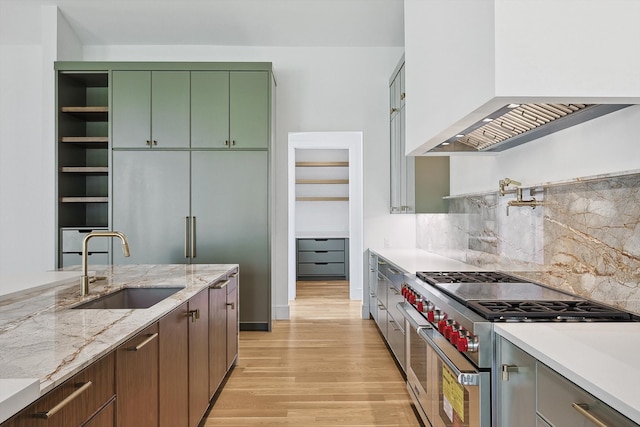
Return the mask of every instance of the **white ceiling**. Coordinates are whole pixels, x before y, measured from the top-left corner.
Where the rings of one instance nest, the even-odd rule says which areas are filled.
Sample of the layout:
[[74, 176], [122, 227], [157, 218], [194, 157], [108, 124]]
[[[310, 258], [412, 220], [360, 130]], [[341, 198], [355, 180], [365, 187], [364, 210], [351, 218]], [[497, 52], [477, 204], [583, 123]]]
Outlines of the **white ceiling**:
[[0, 32], [5, 42], [21, 33], [26, 38], [35, 36], [22, 16], [30, 9], [32, 15], [42, 4], [57, 5], [84, 45], [152, 45], [185, 44], [255, 46], [404, 46], [403, 0], [0, 0], [1, 22], [6, 28]]

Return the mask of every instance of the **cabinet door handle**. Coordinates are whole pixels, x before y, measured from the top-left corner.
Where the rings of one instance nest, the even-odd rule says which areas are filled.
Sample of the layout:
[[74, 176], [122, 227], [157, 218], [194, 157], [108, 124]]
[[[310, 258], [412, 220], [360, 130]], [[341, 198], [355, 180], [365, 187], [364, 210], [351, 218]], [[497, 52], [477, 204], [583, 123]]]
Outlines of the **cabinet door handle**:
[[402, 274], [398, 271], [390, 267], [388, 267], [388, 271], [393, 274], [395, 275], [399, 275]]
[[235, 272], [231, 274], [230, 273], [229, 278], [233, 278], [237, 277], [238, 273], [236, 272]]
[[570, 405], [582, 415], [598, 427], [609, 427], [609, 425], [603, 422], [589, 412], [589, 405], [584, 403], [577, 403], [575, 402]]
[[189, 218], [187, 215], [185, 218], [185, 226], [184, 247], [184, 257], [189, 259]]
[[154, 333], [150, 335], [149, 334], [147, 338], [146, 339], [136, 346], [127, 348], [127, 351], [138, 351], [148, 344], [150, 342], [156, 338], [159, 334], [158, 333]]
[[395, 295], [399, 295], [400, 293], [395, 287], [389, 286], [388, 289], [392, 291]]
[[234, 140], [232, 140], [232, 145], [235, 146], [236, 145], [236, 141]]
[[235, 308], [235, 302], [230, 302], [232, 303], [226, 303], [226, 306], [230, 306], [233, 311]]
[[150, 140], [146, 140], [146, 144], [147, 146], [151, 146], [151, 141]]
[[229, 141], [227, 140], [225, 140], [224, 143], [225, 146], [229, 146]]
[[79, 388], [65, 398], [52, 408], [48, 411], [44, 412], [37, 412], [33, 415], [37, 418], [44, 419], [48, 419], [50, 418], [76, 398], [85, 391], [92, 385], [92, 381], [88, 381], [84, 383], [79, 383], [74, 385]]
[[192, 215], [191, 220], [191, 233], [190, 237], [191, 249], [191, 257], [194, 258], [196, 257], [196, 217]]
[[209, 288], [213, 289], [222, 289], [226, 287], [230, 282], [230, 280], [224, 280], [226, 281], [221, 281], [216, 283]]
[[152, 143], [154, 146], [157, 146], [157, 140], [153, 140]]
[[186, 317], [190, 317], [192, 322], [193, 323], [200, 318], [200, 310], [198, 309], [194, 309], [196, 310], [190, 310], [186, 313]]
[[514, 365], [502, 364], [501, 367], [502, 377], [502, 381], [504, 382], [509, 381], [509, 374], [511, 373], [518, 372], [519, 370], [518, 366]]
[[398, 331], [401, 330], [399, 326], [398, 326], [396, 321], [392, 319], [390, 319], [389, 322], [391, 324], [394, 331]]

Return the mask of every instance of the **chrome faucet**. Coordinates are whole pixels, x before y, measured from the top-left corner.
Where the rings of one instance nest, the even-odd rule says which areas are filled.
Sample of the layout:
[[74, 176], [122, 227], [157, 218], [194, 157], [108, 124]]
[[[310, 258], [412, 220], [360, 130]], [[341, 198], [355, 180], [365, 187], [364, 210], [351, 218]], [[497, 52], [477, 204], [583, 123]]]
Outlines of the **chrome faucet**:
[[90, 281], [88, 275], [88, 241], [93, 237], [118, 237], [122, 242], [122, 250], [125, 257], [130, 257], [130, 252], [127, 238], [123, 233], [115, 231], [95, 231], [89, 233], [84, 237], [82, 245], [82, 267], [81, 290], [81, 296], [86, 296], [89, 292], [89, 285]]

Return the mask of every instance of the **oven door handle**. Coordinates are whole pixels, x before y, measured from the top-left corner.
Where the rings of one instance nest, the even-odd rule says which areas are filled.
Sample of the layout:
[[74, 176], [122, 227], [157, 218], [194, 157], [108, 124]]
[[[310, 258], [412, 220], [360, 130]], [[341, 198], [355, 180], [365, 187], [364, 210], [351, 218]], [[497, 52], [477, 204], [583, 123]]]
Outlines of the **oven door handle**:
[[428, 329], [432, 329], [432, 325], [425, 320], [412, 305], [406, 302], [401, 302], [396, 304], [396, 308], [399, 310], [402, 315], [410, 324], [412, 328], [417, 330]]
[[[435, 342], [433, 339], [425, 329], [421, 329], [416, 332], [434, 351], [453, 373], [457, 379], [458, 383], [465, 386], [478, 386], [480, 383], [480, 373], [475, 370], [462, 370], [457, 367]], [[428, 331], [432, 333], [434, 331]]]

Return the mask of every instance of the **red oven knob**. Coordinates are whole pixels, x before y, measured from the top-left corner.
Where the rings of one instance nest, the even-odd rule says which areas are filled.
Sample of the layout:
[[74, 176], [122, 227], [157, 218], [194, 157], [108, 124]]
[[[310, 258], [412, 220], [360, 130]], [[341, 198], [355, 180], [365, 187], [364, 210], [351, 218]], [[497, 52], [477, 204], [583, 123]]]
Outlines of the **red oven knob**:
[[422, 298], [418, 298], [416, 301], [417, 310], [420, 312], [422, 312], [424, 311], [424, 307]]
[[452, 345], [457, 346], [457, 342], [461, 337], [463, 332], [462, 328], [457, 325], [454, 325], [449, 337], [449, 341], [450, 341]]
[[415, 304], [416, 300], [416, 294], [412, 292], [411, 292], [409, 297], [409, 301], [411, 304]]
[[438, 309], [433, 309], [427, 313], [427, 319], [431, 322], [439, 322], [445, 319], [447, 317]]
[[453, 320], [451, 319], [447, 319], [444, 328], [443, 334], [446, 339], [450, 339], [452, 333], [456, 327]]
[[479, 342], [476, 336], [469, 335], [468, 336], [460, 337], [458, 341], [456, 346], [459, 352], [478, 352]]

